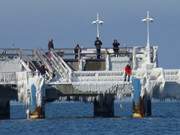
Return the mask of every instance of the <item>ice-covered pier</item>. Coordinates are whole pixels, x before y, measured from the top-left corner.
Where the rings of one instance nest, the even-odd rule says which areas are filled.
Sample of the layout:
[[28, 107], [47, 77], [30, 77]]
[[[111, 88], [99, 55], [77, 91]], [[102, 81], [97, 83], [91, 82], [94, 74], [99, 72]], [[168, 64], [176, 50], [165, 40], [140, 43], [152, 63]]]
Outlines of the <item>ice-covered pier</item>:
[[[102, 42], [98, 39], [100, 38], [99, 31], [99, 24], [103, 23], [99, 19], [99, 15], [97, 15], [97, 20], [93, 22], [97, 25], [97, 39], [95, 43], [96, 48], [80, 48], [76, 50], [73, 48], [56, 48], [49, 46], [49, 50], [43, 49], [32, 49], [10, 48], [1, 48], [0, 51], [0, 118], [9, 118], [9, 104], [10, 100], [16, 100], [27, 105], [27, 116], [31, 118], [40, 118], [44, 117], [44, 110], [43, 108], [45, 103], [56, 100], [73, 100], [92, 101], [94, 104], [94, 116], [113, 116], [114, 106], [113, 102], [115, 98], [121, 99], [125, 97], [132, 97], [133, 107], [133, 116], [138, 117], [151, 116], [151, 98], [167, 98], [165, 97], [180, 99], [180, 69], [165, 69], [158, 66], [158, 47], [151, 45], [150, 47], [149, 38], [149, 24], [153, 19], [149, 17], [149, 13], [147, 11], [147, 16], [144, 20], [147, 24], [147, 42], [146, 46], [123, 47], [121, 46], [117, 48], [101, 48]], [[125, 81], [125, 75], [124, 68], [128, 65], [130, 65], [132, 69], [132, 73], [130, 81]]]
[[[101, 59], [96, 59], [96, 50], [92, 48], [82, 48], [81, 57], [77, 59], [74, 59], [74, 54], [73, 49], [55, 49], [50, 51], [39, 49], [30, 50], [26, 49], [1, 49], [1, 60], [0, 65], [1, 73], [0, 71], [1, 101], [17, 100], [27, 104], [29, 104], [32, 92], [33, 83], [36, 90], [35, 93], [39, 106], [41, 106], [41, 102], [52, 101], [59, 99], [74, 100], [80, 99], [80, 97], [85, 97], [82, 99], [87, 101], [91, 96], [91, 99], [100, 99], [100, 95], [111, 95], [111, 102], [114, 101], [114, 97], [122, 98], [127, 96], [132, 97], [133, 91], [132, 82], [124, 81], [124, 68], [129, 62], [132, 66], [133, 70], [132, 76], [139, 78], [146, 92], [151, 97], [161, 98], [170, 97], [179, 98], [180, 94], [178, 90], [180, 86], [180, 69], [164, 69], [157, 66], [157, 46], [151, 47], [151, 58], [152, 62], [149, 64], [146, 63], [146, 47], [140, 47], [120, 48], [119, 56], [114, 56], [113, 50], [110, 48], [102, 48]], [[46, 73], [41, 76], [41, 68], [44, 64], [46, 68]], [[100, 100], [104, 100], [102, 96]], [[44, 94], [42, 97], [42, 91]]]

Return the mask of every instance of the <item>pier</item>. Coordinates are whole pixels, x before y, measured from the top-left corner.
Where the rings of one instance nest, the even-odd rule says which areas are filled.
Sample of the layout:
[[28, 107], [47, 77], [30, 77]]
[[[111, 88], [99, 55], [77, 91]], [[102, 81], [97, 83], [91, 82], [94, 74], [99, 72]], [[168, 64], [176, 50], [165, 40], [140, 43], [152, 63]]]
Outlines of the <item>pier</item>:
[[[149, 40], [149, 23], [153, 21], [153, 18], [150, 18], [148, 11], [147, 16], [143, 20], [147, 25], [147, 41], [146, 46], [123, 47], [119, 45], [117, 41], [115, 42], [116, 48], [103, 48], [100, 38], [99, 25], [104, 22], [99, 19], [99, 15], [97, 13], [97, 20], [92, 22], [97, 25], [97, 37], [95, 43], [96, 48], [82, 48], [78, 45], [74, 48], [54, 48], [51, 40], [48, 45], [48, 49], [32, 49], [10, 48], [0, 48], [0, 119], [6, 119], [10, 118], [10, 106], [9, 101], [15, 100], [26, 105], [26, 111], [28, 119], [44, 118], [44, 107], [47, 102], [52, 102], [56, 100], [60, 100], [89, 102], [93, 102], [94, 106], [94, 117], [114, 117], [114, 99], [122, 100], [125, 97], [131, 97], [133, 106], [132, 113], [132, 117], [141, 118], [152, 115], [151, 108], [151, 98], [161, 98], [172, 97], [180, 100], [180, 69], [164, 69], [158, 66], [158, 46], [151, 46]], [[129, 74], [124, 70], [128, 65], [131, 70]]]
[[[34, 100], [35, 107], [33, 111], [31, 109], [31, 114], [36, 115], [37, 118], [43, 118], [43, 107], [46, 102], [51, 102], [60, 99], [86, 102], [90, 101], [94, 103], [94, 116], [113, 117], [113, 104], [115, 98], [121, 99], [125, 97], [132, 97], [137, 94], [138, 99], [135, 103], [134, 98], [132, 98], [132, 103], [136, 105], [132, 111], [132, 113], [140, 113], [142, 117], [151, 115], [151, 97], [166, 97], [169, 89], [175, 88], [176, 89], [180, 87], [180, 69], [163, 69], [159, 67], [156, 67], [156, 54], [154, 54], [156, 47], [152, 47], [152, 51], [151, 56], [154, 61], [153, 61], [146, 71], [139, 67], [144, 65], [137, 61], [141, 55], [143, 60], [143, 50], [146, 49], [142, 47], [140, 48], [132, 47], [130, 48], [124, 48], [120, 49], [120, 56], [114, 56], [113, 52], [111, 48], [102, 48], [101, 60], [97, 60], [96, 57], [95, 49], [82, 48], [82, 53], [80, 59], [74, 59], [73, 49], [55, 49], [51, 51], [36, 49], [32, 50], [28, 49], [0, 49], [7, 54], [2, 55], [0, 64], [1, 68], [0, 76], [1, 110], [0, 109], [1, 118], [9, 118], [9, 100], [16, 100], [27, 105], [27, 107], [31, 105], [32, 100]], [[133, 76], [137, 78], [141, 81], [140, 85], [139, 94], [135, 93], [132, 84], [132, 79], [129, 83], [124, 81], [124, 66], [130, 62], [133, 68]], [[46, 65], [47, 70], [45, 74], [41, 76], [40, 69], [41, 65]], [[146, 108], [148, 105], [149, 111], [142, 114], [142, 110]], [[48, 53], [51, 54], [51, 58], [48, 57]], [[61, 54], [63, 50], [63, 57]], [[178, 97], [178, 95], [173, 95]]]

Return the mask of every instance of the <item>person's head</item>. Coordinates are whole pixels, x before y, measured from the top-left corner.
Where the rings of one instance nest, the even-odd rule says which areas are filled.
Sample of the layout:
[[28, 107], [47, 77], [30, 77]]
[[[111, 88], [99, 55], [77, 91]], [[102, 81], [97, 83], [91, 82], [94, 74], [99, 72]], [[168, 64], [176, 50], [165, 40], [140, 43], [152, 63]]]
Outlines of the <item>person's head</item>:
[[77, 44], [76, 47], [79, 47], [79, 44]]
[[53, 38], [49, 38], [49, 42], [53, 42]]
[[117, 41], [115, 38], [114, 40], [115, 44]]
[[125, 65], [128, 67], [130, 67], [130, 64]]
[[99, 40], [99, 37], [96, 37], [96, 40]]

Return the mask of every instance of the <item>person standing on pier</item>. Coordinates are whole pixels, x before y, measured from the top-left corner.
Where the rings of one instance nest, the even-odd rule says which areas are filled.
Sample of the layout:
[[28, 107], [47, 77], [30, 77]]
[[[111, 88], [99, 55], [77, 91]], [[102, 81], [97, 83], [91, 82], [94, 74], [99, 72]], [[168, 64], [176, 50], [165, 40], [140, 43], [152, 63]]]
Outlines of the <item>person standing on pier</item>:
[[115, 39], [113, 43], [113, 49], [115, 56], [118, 56], [119, 54], [119, 49], [120, 43]]
[[75, 59], [80, 59], [81, 55], [81, 49], [78, 43], [74, 49], [75, 57]]
[[49, 51], [54, 49], [54, 46], [53, 39], [50, 39], [48, 43], [48, 49]]
[[124, 70], [125, 71], [125, 75], [124, 80], [125, 82], [127, 77], [128, 77], [128, 83], [130, 81], [130, 77], [132, 73], [132, 70], [130, 64], [127, 64]]
[[45, 76], [46, 72], [48, 72], [48, 71], [45, 65], [43, 63], [40, 68], [40, 74], [44, 76]]
[[97, 59], [100, 59], [101, 53], [101, 48], [102, 44], [101, 40], [97, 37], [95, 43], [96, 51]]

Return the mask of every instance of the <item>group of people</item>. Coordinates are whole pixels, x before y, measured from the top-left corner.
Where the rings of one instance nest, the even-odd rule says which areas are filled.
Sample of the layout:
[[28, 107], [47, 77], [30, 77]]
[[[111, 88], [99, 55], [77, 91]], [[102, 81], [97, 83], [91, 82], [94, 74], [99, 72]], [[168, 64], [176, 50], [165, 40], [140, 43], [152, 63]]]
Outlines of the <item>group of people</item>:
[[[102, 41], [97, 37], [95, 41], [96, 53], [97, 60], [98, 59], [102, 58], [101, 57], [101, 51]], [[130, 77], [132, 73], [132, 70], [130, 64], [127, 64], [124, 69], [125, 74], [124, 79], [124, 81], [128, 81], [128, 82], [130, 81]], [[112, 45], [113, 45], [113, 47], [114, 55], [117, 56], [119, 55], [119, 49], [120, 43], [115, 39]], [[75, 59], [81, 58], [80, 57], [81, 49], [78, 43], [74, 49], [75, 55]]]
[[[101, 58], [101, 53], [102, 41], [97, 37], [94, 43], [94, 44], [96, 48], [96, 58], [99, 59]], [[119, 49], [120, 43], [115, 39], [112, 45], [113, 45], [113, 47], [114, 55], [117, 56], [119, 55]], [[79, 45], [78, 43], [74, 49], [75, 56], [75, 60], [76, 59], [80, 58], [81, 50], [80, 46]]]
[[[102, 41], [97, 37], [94, 43], [94, 44], [96, 48], [96, 58], [99, 59], [101, 58], [101, 53]], [[125, 74], [124, 79], [124, 81], [128, 81], [128, 82], [130, 81], [130, 77], [132, 73], [132, 70], [130, 64], [127, 64], [124, 69]], [[114, 55], [117, 56], [119, 55], [119, 49], [120, 43], [115, 39], [112, 44], [113, 46]], [[81, 55], [81, 51], [82, 51], [80, 46], [81, 45], [77, 44], [74, 49], [75, 59], [80, 59]], [[54, 45], [53, 40], [54, 39], [49, 40], [48, 45], [48, 49], [49, 51], [54, 49]], [[42, 69], [41, 72], [43, 74], [45, 74], [46, 69], [47, 70], [44, 65], [43, 65], [41, 69]]]
[[[97, 37], [94, 44], [96, 48], [96, 58], [99, 59], [101, 58], [101, 53], [102, 41]], [[120, 44], [116, 39], [113, 41], [113, 45], [112, 43], [113, 47], [114, 55], [117, 56], [119, 55], [119, 48]], [[75, 59], [79, 59], [81, 56], [81, 48], [79, 44], [77, 44], [74, 49]], [[54, 48], [54, 46], [53, 39], [50, 39], [48, 43], [48, 50], [53, 50]]]
[[[100, 59], [101, 55], [101, 51], [102, 41], [97, 37], [95, 41], [96, 52], [97, 58], [98, 59]], [[112, 46], [113, 44], [113, 49], [115, 56], [118, 56], [119, 52], [119, 48], [120, 44], [116, 39], [114, 40]]]

